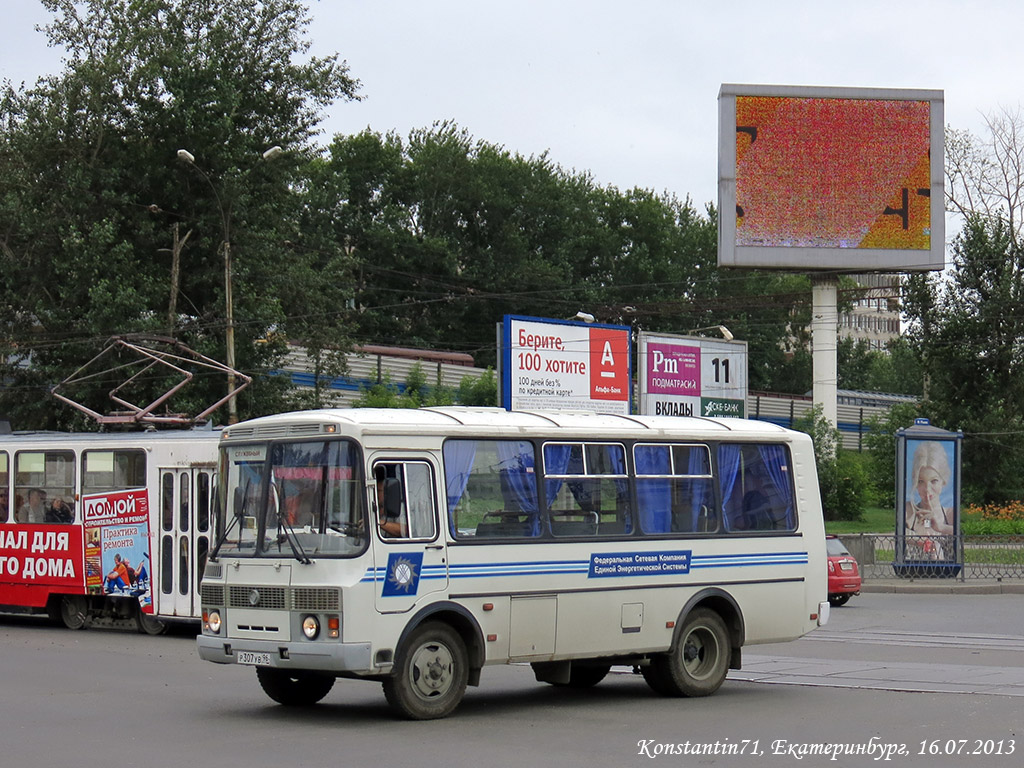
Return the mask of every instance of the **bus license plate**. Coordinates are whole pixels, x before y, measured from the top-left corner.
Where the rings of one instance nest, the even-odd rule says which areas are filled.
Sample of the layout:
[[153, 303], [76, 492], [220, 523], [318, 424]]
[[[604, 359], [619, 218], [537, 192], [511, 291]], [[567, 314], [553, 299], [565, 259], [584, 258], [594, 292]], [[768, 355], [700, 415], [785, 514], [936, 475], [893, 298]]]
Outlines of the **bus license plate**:
[[261, 652], [238, 651], [236, 654], [238, 663], [246, 665], [271, 666], [271, 657], [269, 653]]

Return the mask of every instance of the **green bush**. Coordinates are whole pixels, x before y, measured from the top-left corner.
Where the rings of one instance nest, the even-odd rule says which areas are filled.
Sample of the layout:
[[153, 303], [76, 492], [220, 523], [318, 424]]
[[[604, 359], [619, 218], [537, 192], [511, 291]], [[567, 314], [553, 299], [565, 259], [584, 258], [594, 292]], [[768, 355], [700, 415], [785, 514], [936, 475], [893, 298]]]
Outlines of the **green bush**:
[[964, 516], [961, 520], [960, 532], [964, 535], [1024, 535], [1024, 521], [1016, 520], [989, 520]]

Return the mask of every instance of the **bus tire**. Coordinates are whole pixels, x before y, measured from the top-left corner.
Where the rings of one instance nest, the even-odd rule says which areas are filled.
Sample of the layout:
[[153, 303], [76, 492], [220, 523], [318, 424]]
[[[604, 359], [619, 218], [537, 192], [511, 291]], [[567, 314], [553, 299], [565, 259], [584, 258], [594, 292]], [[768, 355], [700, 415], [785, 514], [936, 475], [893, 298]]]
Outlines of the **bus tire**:
[[384, 694], [389, 705], [396, 714], [409, 719], [421, 720], [442, 718], [452, 713], [461, 701], [467, 686], [469, 669], [467, 649], [461, 636], [448, 625], [438, 622], [427, 622], [416, 628], [398, 650], [393, 675], [383, 681]]
[[312, 706], [324, 698], [334, 686], [335, 677], [309, 672], [296, 671], [265, 667], [256, 667], [256, 673], [261, 687], [270, 698], [281, 705], [295, 707]]
[[169, 628], [167, 623], [149, 614], [144, 613], [140, 605], [136, 613], [136, 624], [139, 632], [146, 635], [155, 636], [166, 634]]
[[[697, 608], [687, 615], [677, 642], [668, 654], [656, 656], [649, 667], [643, 670], [645, 679], [654, 690], [662, 695], [696, 697], [711, 695], [719, 688], [726, 678], [731, 658], [731, 645], [728, 631], [721, 617], [715, 612], [706, 608]], [[657, 684], [652, 683], [649, 675], [656, 676]]]
[[80, 630], [86, 627], [89, 617], [88, 608], [88, 604], [85, 597], [80, 595], [65, 595], [60, 598], [60, 618], [64, 625], [69, 629], [76, 630]]

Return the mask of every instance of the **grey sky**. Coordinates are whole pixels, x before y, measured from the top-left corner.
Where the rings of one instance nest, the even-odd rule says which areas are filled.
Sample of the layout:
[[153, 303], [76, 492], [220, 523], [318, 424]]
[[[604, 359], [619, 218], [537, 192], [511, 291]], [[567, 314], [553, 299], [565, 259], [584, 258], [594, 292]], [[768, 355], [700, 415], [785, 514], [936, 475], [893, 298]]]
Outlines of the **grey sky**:
[[[478, 138], [530, 156], [548, 150], [551, 159], [565, 167], [590, 172], [598, 183], [626, 188], [638, 186], [690, 197], [699, 208], [717, 197], [717, 97], [721, 83], [738, 83], [943, 89], [947, 125], [982, 133], [984, 114], [1020, 105], [1024, 50], [1018, 39], [1024, 26], [1024, 3], [996, 0], [831, 3], [784, 0], [693, 2], [689, 0], [588, 0], [324, 0], [311, 3], [314, 20], [311, 31], [316, 53], [339, 52], [363, 84], [364, 102], [336, 104], [324, 125], [327, 135], [370, 128], [401, 134], [450, 118]], [[49, 16], [35, 0], [0, 0], [5, 16], [0, 32], [0, 78], [30, 81], [59, 67], [59, 54], [46, 48], [45, 36], [32, 30]]]

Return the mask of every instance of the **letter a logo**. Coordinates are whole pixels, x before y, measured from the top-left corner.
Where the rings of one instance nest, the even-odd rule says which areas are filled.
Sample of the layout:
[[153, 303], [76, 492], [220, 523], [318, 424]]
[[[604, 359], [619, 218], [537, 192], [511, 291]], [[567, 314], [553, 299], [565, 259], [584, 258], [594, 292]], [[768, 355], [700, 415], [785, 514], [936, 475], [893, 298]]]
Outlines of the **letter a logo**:
[[601, 360], [601, 366], [614, 366], [614, 357], [610, 341], [606, 339], [604, 343], [604, 347]]

